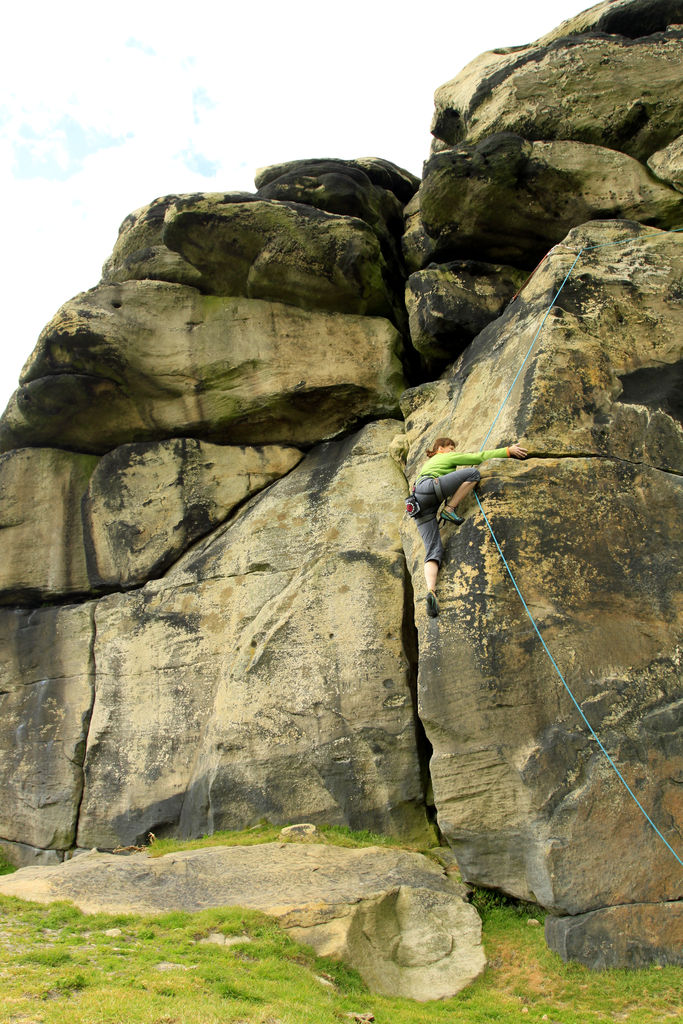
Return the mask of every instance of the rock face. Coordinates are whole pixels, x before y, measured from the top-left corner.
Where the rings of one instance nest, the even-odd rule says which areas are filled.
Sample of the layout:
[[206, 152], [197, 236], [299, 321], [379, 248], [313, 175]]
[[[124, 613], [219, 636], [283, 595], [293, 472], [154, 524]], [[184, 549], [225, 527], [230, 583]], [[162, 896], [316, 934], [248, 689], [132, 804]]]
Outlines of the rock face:
[[[480, 427], [494, 418], [548, 304], [582, 245], [592, 244], [564, 290], [486, 447], [520, 436], [542, 460], [519, 466], [492, 462], [479, 491], [484, 509], [556, 662], [563, 666], [581, 708], [626, 777], [637, 780], [641, 803], [650, 808], [674, 846], [683, 808], [678, 793], [681, 751], [676, 725], [680, 711], [680, 573], [676, 536], [683, 507], [680, 408], [666, 405], [668, 388], [673, 398], [681, 355], [681, 307], [676, 290], [683, 268], [683, 246], [677, 237], [624, 224], [585, 227], [571, 234], [496, 326], [485, 330], [441, 382], [411, 391], [405, 398], [411, 479], [432, 436], [449, 433], [463, 450], [478, 450], [485, 439]], [[503, 888], [565, 914], [579, 914], [613, 904], [654, 902], [680, 896], [681, 875], [672, 854], [656, 836], [596, 746], [538, 642], [483, 521], [470, 504], [465, 524], [448, 538], [438, 620], [428, 620], [418, 607], [419, 713], [433, 747], [431, 774], [439, 820], [467, 880]], [[421, 591], [422, 546], [411, 523], [404, 532], [416, 593]], [[621, 856], [605, 871], [604, 850], [617, 836]], [[633, 231], [634, 241], [614, 247], [608, 243]], [[647, 405], [655, 380], [661, 382], [654, 408]]]
[[391, 313], [391, 301], [385, 281], [386, 267], [375, 233], [358, 219], [327, 213], [306, 205], [257, 200], [246, 202], [223, 201], [220, 195], [179, 200], [165, 214], [164, 241], [201, 272], [201, 289], [213, 295], [243, 295], [250, 298], [265, 299], [334, 312], [355, 313], [383, 316]]
[[[592, 965], [678, 962], [683, 834], [680, 659], [683, 426], [683, 213], [680, 171], [681, 8], [677, 0], [620, 0], [599, 5], [527, 47], [486, 54], [437, 93], [434, 148], [421, 181], [387, 161], [316, 159], [276, 165], [258, 172], [256, 192], [165, 196], [126, 218], [100, 285], [66, 303], [44, 330], [0, 425], [0, 779], [7, 795], [0, 817], [0, 845], [16, 863], [46, 862], [87, 846], [111, 849], [146, 837], [250, 826], [259, 820], [345, 823], [426, 841], [435, 818], [466, 879], [538, 902], [554, 913], [547, 940], [563, 955]], [[403, 498], [434, 438], [445, 434], [464, 452], [524, 441], [530, 461], [487, 464], [477, 501], [469, 499], [461, 528], [445, 527], [438, 619], [424, 614], [423, 549], [413, 523], [402, 518]], [[393, 901], [392, 921], [421, 914], [421, 896]], [[671, 847], [664, 844], [624, 786], [624, 781]], [[535, 624], [528, 617], [499, 554], [503, 554]], [[632, 939], [652, 924], [652, 943]], [[367, 928], [359, 915], [347, 936]]]
[[257, 175], [258, 196], [270, 200], [300, 203], [335, 214], [358, 218], [370, 226], [376, 235], [388, 264], [394, 263], [400, 253], [400, 240], [403, 230], [403, 206], [419, 188], [419, 180], [389, 165], [377, 168], [369, 166], [363, 168], [356, 162], [333, 160], [301, 161], [265, 169]]
[[28, 603], [48, 597], [60, 597], [87, 592], [89, 588], [86, 558], [86, 549], [80, 504], [98, 460], [95, 456], [77, 454], [49, 448], [24, 448], [0, 455], [0, 603]]
[[664, 32], [671, 26], [680, 25], [683, 19], [683, 8], [680, 0], [604, 0], [565, 22], [537, 41], [541, 43], [549, 43], [556, 39], [594, 32], [623, 36], [629, 40]]
[[69, 899], [86, 912], [157, 913], [168, 909], [197, 910], [212, 906], [235, 905], [258, 909], [275, 916], [292, 937], [313, 947], [319, 955], [341, 958], [356, 968], [373, 992], [425, 1001], [451, 997], [483, 972], [485, 959], [481, 944], [481, 924], [474, 908], [463, 900], [464, 889], [448, 878], [441, 868], [418, 854], [375, 848], [354, 850], [315, 845], [267, 844], [249, 847], [224, 847], [182, 852], [155, 859], [142, 855], [127, 857], [90, 853], [53, 868], [24, 869], [8, 879], [0, 879], [0, 892], [42, 902]]
[[[118, 237], [111, 255], [102, 268], [102, 282], [107, 283], [119, 283], [130, 280], [158, 280], [197, 287], [201, 278], [201, 272], [164, 244], [162, 235], [166, 211], [184, 196], [170, 195], [158, 199], [128, 215], [121, 224]], [[242, 193], [237, 193], [238, 200], [245, 201], [247, 197]], [[226, 202], [230, 194], [223, 196]]]
[[3, 715], [0, 720], [0, 775], [4, 797], [0, 809], [0, 834], [15, 861], [32, 862], [31, 849], [61, 851], [74, 847], [83, 780], [82, 769], [94, 692], [94, 667], [92, 656], [94, 633], [94, 601], [75, 606], [50, 607], [33, 610], [0, 608], [0, 665]]
[[209, 533], [247, 499], [287, 473], [300, 461], [302, 454], [296, 447], [268, 446], [259, 448], [210, 445], [188, 437], [159, 442], [120, 446], [100, 459], [82, 499], [82, 516], [87, 525], [86, 544], [90, 587], [132, 587], [160, 575], [195, 541]]
[[293, 820], [305, 806], [307, 819], [388, 831], [418, 838], [427, 832], [423, 786], [415, 727], [411, 635], [404, 630], [404, 563], [397, 526], [403, 478], [385, 450], [400, 424], [391, 421], [374, 424], [346, 441], [316, 449], [291, 474], [247, 504], [237, 517], [183, 557], [164, 577], [136, 592], [101, 599], [96, 611], [96, 696], [90, 728], [77, 845], [112, 847], [177, 830], [191, 836], [226, 827], [243, 828], [264, 817], [274, 821]]
[[664, 149], [652, 154], [648, 161], [648, 166], [658, 178], [676, 188], [679, 192], [683, 192], [683, 136], [680, 136]]

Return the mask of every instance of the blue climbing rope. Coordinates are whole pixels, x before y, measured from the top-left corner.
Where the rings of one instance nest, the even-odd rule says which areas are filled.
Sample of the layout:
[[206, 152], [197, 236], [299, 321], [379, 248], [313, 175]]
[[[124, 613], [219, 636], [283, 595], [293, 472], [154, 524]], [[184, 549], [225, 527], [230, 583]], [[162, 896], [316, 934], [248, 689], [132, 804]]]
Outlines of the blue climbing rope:
[[[484, 510], [478, 496], [475, 492], [477, 503], [506, 570], [521, 601], [524, 609], [554, 669], [599, 748], [650, 826], [664, 843], [679, 864], [683, 867], [683, 861], [642, 806], [588, 720], [561, 672], [544, 639], [522, 594]], [[583, 252], [653, 237], [661, 237], [662, 231], [651, 235], [637, 236], [619, 241], [584, 247], [580, 249], [570, 269], [544, 315], [540, 325], [526, 354], [518, 372], [495, 417], [481, 445], [482, 450], [512, 391], [517, 380], [533, 349], [550, 312], [557, 301], [570, 276]], [[683, 231], [683, 228], [675, 228], [670, 233]]]
[[479, 499], [475, 492], [477, 502], [505, 567], [525, 610], [540, 641], [557, 674], [586, 725], [610, 765], [646, 819], [671, 852], [679, 864], [683, 866], [683, 862], [676, 852], [647, 813], [633, 792], [591, 725], [581, 707], [563, 676], [544, 639], [522, 594]]

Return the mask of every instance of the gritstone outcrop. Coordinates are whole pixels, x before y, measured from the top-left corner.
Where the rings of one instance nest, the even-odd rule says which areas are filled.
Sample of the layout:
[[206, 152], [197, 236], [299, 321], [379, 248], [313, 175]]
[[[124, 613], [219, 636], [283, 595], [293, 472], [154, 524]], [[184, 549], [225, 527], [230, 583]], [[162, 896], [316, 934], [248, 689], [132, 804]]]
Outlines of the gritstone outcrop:
[[[126, 218], [99, 286], [68, 301], [43, 331], [0, 424], [0, 779], [0, 842], [15, 864], [58, 863], [79, 849], [137, 843], [149, 833], [186, 836], [270, 820], [348, 824], [422, 841], [435, 829], [456, 854], [464, 879], [537, 902], [552, 912], [545, 934], [561, 955], [596, 967], [678, 962], [683, 874], [674, 852], [683, 850], [680, 525], [683, 508], [683, 198], [681, 181], [683, 6], [673, 0], [616, 0], [599, 5], [527, 47], [485, 54], [436, 92], [433, 146], [421, 180], [383, 159], [306, 159], [259, 171], [255, 192], [165, 196]], [[565, 682], [553, 671], [473, 498], [459, 530], [447, 527], [438, 619], [423, 613], [422, 547], [413, 524], [402, 517], [403, 499], [432, 439], [452, 435], [465, 451], [523, 440], [531, 459], [487, 464], [479, 494], [483, 510]], [[626, 780], [662, 835], [647, 820], [622, 783]]]

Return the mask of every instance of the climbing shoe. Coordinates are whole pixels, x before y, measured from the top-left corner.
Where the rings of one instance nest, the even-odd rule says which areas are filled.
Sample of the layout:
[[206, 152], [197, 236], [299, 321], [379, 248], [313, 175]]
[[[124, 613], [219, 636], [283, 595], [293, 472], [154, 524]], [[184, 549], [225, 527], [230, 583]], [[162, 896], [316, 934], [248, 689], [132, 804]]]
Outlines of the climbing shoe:
[[435, 594], [432, 590], [428, 591], [426, 599], [427, 613], [430, 617], [437, 617], [439, 613], [437, 599]]
[[456, 514], [456, 512], [448, 506], [444, 506], [440, 514], [440, 521], [452, 523], [459, 525], [463, 523], [464, 519]]

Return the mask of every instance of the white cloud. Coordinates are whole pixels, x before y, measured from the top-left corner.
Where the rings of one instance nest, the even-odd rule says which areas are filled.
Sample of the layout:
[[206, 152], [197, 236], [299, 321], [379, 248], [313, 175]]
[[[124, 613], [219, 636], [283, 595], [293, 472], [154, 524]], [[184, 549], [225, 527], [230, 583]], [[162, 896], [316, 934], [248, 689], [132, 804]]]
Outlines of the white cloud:
[[57, 4], [42, 2], [15, 6], [4, 18], [4, 52], [0, 67], [0, 179], [6, 199], [1, 267], [5, 320], [0, 356], [0, 410], [5, 405], [42, 326], [74, 293], [95, 285], [125, 214], [162, 194], [210, 190], [252, 190], [254, 170], [263, 165], [310, 156], [382, 156], [418, 173], [429, 149], [433, 91], [484, 49], [528, 42], [584, 8], [580, 0], [538, 0], [518, 6], [495, 0], [471, 8], [445, 0], [384, 3], [350, 0], [343, 6], [286, 4], [264, 0], [260, 5], [125, 1], [105, 6], [71, 0]]

